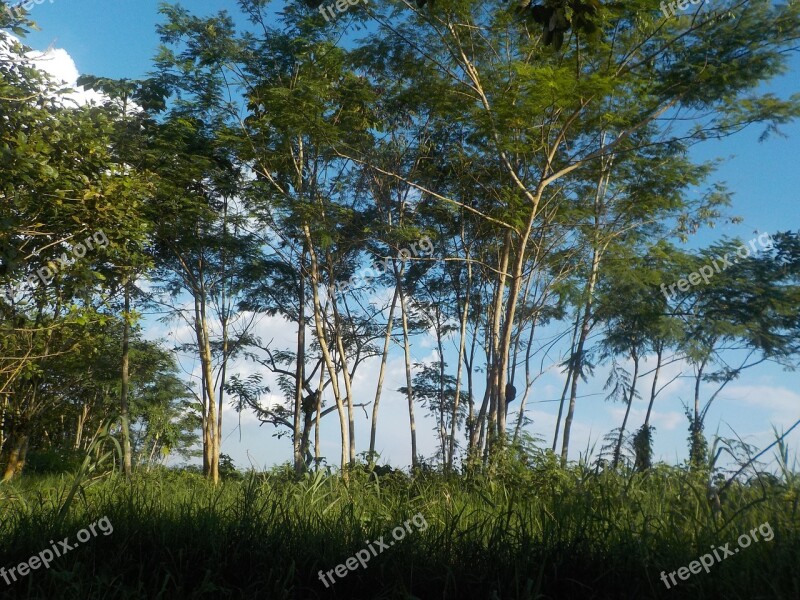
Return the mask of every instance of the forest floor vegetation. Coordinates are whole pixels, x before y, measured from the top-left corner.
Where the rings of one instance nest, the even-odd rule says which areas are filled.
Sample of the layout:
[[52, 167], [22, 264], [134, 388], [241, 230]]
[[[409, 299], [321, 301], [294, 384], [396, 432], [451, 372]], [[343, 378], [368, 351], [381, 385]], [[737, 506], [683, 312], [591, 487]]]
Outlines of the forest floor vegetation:
[[[289, 468], [225, 478], [216, 488], [197, 474], [167, 469], [135, 475], [130, 484], [115, 474], [77, 482], [70, 476], [30, 476], [0, 487], [0, 566], [17, 564], [47, 544], [102, 516], [114, 523], [114, 533], [54, 560], [49, 568], [4, 589], [4, 599], [115, 599], [250, 598], [289, 599], [348, 598], [492, 599], [577, 598], [711, 598], [786, 599], [800, 597], [800, 478], [794, 473], [760, 475], [728, 486], [718, 497], [719, 487], [700, 469], [656, 465], [646, 473], [604, 470], [581, 464], [562, 469], [551, 454], [535, 460], [510, 460], [489, 473], [475, 475], [420, 472], [412, 477], [397, 471], [382, 478], [360, 466], [342, 475], [319, 472], [296, 477]], [[768, 522], [775, 539], [754, 545], [735, 559], [717, 563], [712, 571], [666, 590], [658, 574], [689, 563], [713, 545]], [[357, 569], [328, 588], [319, 581], [318, 572], [339, 563], [413, 514], [424, 515], [426, 526], [388, 552], [372, 556], [369, 569]]]

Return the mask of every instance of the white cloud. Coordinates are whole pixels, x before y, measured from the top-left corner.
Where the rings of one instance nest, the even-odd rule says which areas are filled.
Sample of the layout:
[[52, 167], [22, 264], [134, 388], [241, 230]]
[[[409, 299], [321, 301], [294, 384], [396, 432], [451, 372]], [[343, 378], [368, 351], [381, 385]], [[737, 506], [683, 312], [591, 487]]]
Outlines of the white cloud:
[[102, 104], [105, 96], [92, 90], [78, 89], [77, 80], [80, 74], [74, 61], [67, 51], [61, 48], [51, 48], [43, 52], [37, 51], [26, 52], [26, 56], [34, 63], [37, 68], [49, 74], [55, 82], [74, 89], [65, 96], [79, 105], [93, 103]]
[[[75, 62], [66, 50], [62, 48], [51, 47], [44, 51], [32, 50], [25, 52], [25, 57], [38, 69], [48, 74], [54, 82], [73, 90], [64, 95], [64, 100], [69, 100], [79, 105], [83, 105], [93, 102], [100, 104], [104, 101], [104, 96], [94, 91], [79, 89], [77, 85], [77, 80], [80, 74]], [[10, 49], [13, 43], [22, 43], [18, 38], [6, 32], [0, 32], [0, 59], [10, 61], [19, 60]]]
[[788, 426], [796, 420], [800, 407], [800, 394], [786, 388], [766, 385], [730, 385], [723, 393], [721, 401], [727, 400], [745, 406], [756, 406], [768, 412], [768, 419], [777, 424]]

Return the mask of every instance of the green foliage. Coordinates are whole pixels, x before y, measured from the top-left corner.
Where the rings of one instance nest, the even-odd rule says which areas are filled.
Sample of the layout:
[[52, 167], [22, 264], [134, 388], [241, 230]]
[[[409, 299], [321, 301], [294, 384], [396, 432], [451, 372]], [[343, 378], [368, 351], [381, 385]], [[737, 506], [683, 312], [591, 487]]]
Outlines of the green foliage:
[[237, 470], [236, 466], [232, 458], [228, 454], [220, 453], [219, 473], [221, 478], [231, 480], [240, 480], [244, 478], [241, 472]]
[[688, 427], [689, 435], [687, 439], [689, 448], [689, 464], [695, 469], [705, 469], [707, 465], [709, 457], [708, 450], [708, 443], [704, 434], [704, 424], [702, 420], [695, 417], [691, 412], [687, 410], [686, 415], [689, 423]]
[[652, 446], [653, 442], [653, 433], [656, 427], [643, 425], [634, 436], [633, 443], [635, 455], [635, 469], [639, 472], [644, 472], [652, 467], [652, 462], [653, 450]]
[[[103, 106], [69, 107], [15, 44], [0, 65], [0, 286], [17, 285], [57, 260], [77, 239], [103, 229], [110, 244], [57, 273], [53, 280], [0, 303], [1, 462], [20, 447], [30, 474], [0, 486], [0, 565], [15, 565], [105, 515], [115, 532], [83, 544], [48, 568], [3, 588], [3, 598], [526, 598], [798, 598], [800, 593], [800, 477], [785, 445], [778, 444], [778, 471], [725, 480], [717, 463], [722, 453], [753, 455], [747, 444], [704, 437], [704, 416], [720, 389], [751, 365], [731, 366], [721, 352], [733, 347], [792, 368], [800, 350], [800, 235], [777, 233], [775, 247], [667, 300], [657, 290], [736, 247], [727, 239], [695, 253], [679, 251], [665, 239], [683, 239], [720, 220], [732, 197], [724, 185], [709, 183], [715, 164], [690, 161], [694, 144], [758, 122], [768, 135], [800, 115], [800, 96], [780, 99], [761, 90], [783, 68], [800, 32], [797, 6], [764, 2], [717, 8], [663, 22], [654, 1], [545, 0], [512, 8], [497, 1], [435, 0], [418, 12], [403, 3], [372, 2], [351, 13], [356, 24], [374, 18], [364, 37], [339, 39], [345, 21], [323, 25], [314, 7], [292, 2], [277, 16], [266, 0], [241, 0], [246, 30], [227, 12], [200, 18], [177, 6], [162, 6], [161, 42], [153, 79], [135, 81], [83, 76], [79, 84], [106, 94]], [[481, 462], [481, 442], [470, 445], [476, 459], [460, 475], [432, 460], [407, 474], [377, 462], [374, 452], [337, 473], [283, 464], [266, 473], [240, 472], [229, 455], [220, 454], [221, 484], [212, 487], [194, 465], [170, 471], [161, 465], [166, 456], [195, 457], [201, 420], [221, 396], [296, 435], [293, 419], [313, 431], [314, 386], [324, 389], [379, 354], [385, 308], [362, 300], [383, 285], [406, 292], [413, 334], [436, 332], [439, 360], [420, 365], [407, 393], [437, 416], [443, 460], [452, 422], [494, 426], [505, 390], [494, 389], [492, 415], [474, 405], [482, 385], [500, 374], [535, 381], [531, 348], [552, 349], [535, 327], [585, 314], [585, 340], [595, 324], [603, 327], [603, 343], [571, 352], [575, 383], [603, 361], [611, 362], [610, 398], [632, 401], [639, 392], [618, 359], [672, 351], [696, 367], [695, 407], [688, 408], [690, 460], [679, 468], [653, 463], [653, 428], [644, 424], [633, 437], [634, 465], [577, 464], [566, 469], [523, 430], [510, 444], [500, 426]], [[169, 315], [185, 320], [208, 369], [203, 397], [180, 379], [173, 356], [141, 335], [141, 314], [172, 299]], [[662, 588], [658, 577], [766, 522], [777, 535], [672, 590]], [[429, 523], [329, 589], [316, 576], [334, 567], [419, 512]], [[136, 471], [129, 482], [111, 474], [120, 461], [119, 403], [123, 329], [131, 327], [129, 400]], [[362, 290], [326, 299], [309, 314], [310, 292], [348, 279], [365, 264], [388, 256], [390, 269]], [[295, 348], [271, 349], [245, 330], [266, 315], [278, 315], [310, 335]], [[222, 370], [245, 354], [277, 376], [285, 404], [262, 408], [263, 370], [247, 376]], [[435, 256], [400, 264], [393, 257], [425, 234], [435, 241]], [[465, 356], [446, 365], [443, 349], [464, 322]], [[132, 293], [135, 310], [121, 309], [120, 290]], [[151, 294], [134, 288], [142, 278], [156, 283]], [[323, 368], [321, 344], [336, 344]], [[26, 24], [2, 13], [0, 26]], [[452, 373], [463, 362], [464, 381]]]
[[56, 474], [61, 474], [76, 471], [79, 467], [84, 458], [85, 454], [83, 451], [65, 448], [56, 447], [52, 448], [29, 450], [26, 460], [26, 471], [33, 475], [38, 476]]
[[[0, 561], [11, 566], [47, 547], [47, 540], [71, 536], [94, 520], [107, 515], [115, 530], [108, 536], [100, 535], [56, 561], [52, 567], [4, 589], [6, 599], [39, 597], [132, 599], [167, 594], [176, 599], [224, 595], [231, 598], [328, 598], [443, 597], [473, 598], [602, 597], [694, 598], [751, 597], [791, 597], [800, 582], [794, 566], [800, 558], [800, 491], [796, 474], [736, 482], [719, 501], [723, 520], [709, 500], [706, 478], [681, 469], [658, 465], [647, 474], [601, 473], [583, 466], [560, 470], [555, 457], [542, 454], [524, 466], [519, 453], [498, 466], [497, 478], [463, 478], [431, 473], [387, 485], [383, 477], [351, 475], [347, 480], [321, 473], [308, 473], [298, 480], [290, 467], [284, 472], [248, 473], [242, 481], [227, 481], [215, 488], [197, 475], [162, 469], [137, 474], [128, 487], [115, 476], [83, 489], [80, 502], [73, 502], [62, 525], [54, 519], [71, 482], [64, 478], [31, 478], [14, 487], [0, 485], [5, 514], [0, 526]], [[661, 570], [672, 571], [704, 554], [711, 544], [722, 545], [766, 521], [776, 533], [772, 542], [762, 541], [673, 590], [666, 590], [658, 579]], [[420, 512], [428, 528], [414, 531], [327, 590], [318, 579], [318, 571], [331, 569], [380, 536], [391, 541], [391, 530]]]

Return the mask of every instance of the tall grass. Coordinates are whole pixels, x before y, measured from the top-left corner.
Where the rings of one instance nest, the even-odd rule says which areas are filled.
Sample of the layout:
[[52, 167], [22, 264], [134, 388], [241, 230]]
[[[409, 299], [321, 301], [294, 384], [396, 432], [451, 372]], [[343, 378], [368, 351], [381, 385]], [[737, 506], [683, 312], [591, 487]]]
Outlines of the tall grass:
[[[55, 561], [49, 570], [39, 569], [9, 586], [0, 578], [0, 595], [5, 598], [126, 599], [231, 598], [287, 599], [344, 598], [496, 599], [647, 598], [800, 599], [800, 490], [795, 472], [728, 486], [723, 497], [716, 498], [705, 474], [660, 465], [646, 474], [597, 471], [583, 464], [562, 470], [549, 455], [523, 463], [514, 460], [498, 465], [491, 476], [457, 476], [429, 473], [410, 478], [399, 474], [380, 477], [355, 469], [346, 481], [336, 475], [310, 474], [298, 480], [282, 471], [247, 475], [242, 481], [225, 481], [215, 489], [197, 475], [168, 471], [137, 475], [129, 485], [115, 475], [78, 489], [64, 514], [62, 508], [75, 483], [68, 477], [42, 478], [0, 488], [0, 564], [8, 568], [49, 547], [49, 540], [61, 540], [105, 515], [115, 527], [112, 535], [97, 537]], [[776, 534], [771, 542], [761, 542], [667, 590], [659, 578], [661, 571], [672, 572], [766, 521]], [[327, 589], [318, 578], [318, 570], [329, 571], [381, 535], [389, 540], [391, 530], [419, 512], [424, 516], [429, 528], [413, 533]]]

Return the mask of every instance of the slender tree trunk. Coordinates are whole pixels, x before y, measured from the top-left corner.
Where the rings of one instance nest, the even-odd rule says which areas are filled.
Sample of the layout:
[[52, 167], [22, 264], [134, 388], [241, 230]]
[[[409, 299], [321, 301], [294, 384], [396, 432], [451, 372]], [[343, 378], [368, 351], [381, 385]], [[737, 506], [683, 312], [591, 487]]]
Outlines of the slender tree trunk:
[[409, 411], [409, 423], [411, 439], [412, 467], [415, 471], [418, 466], [416, 431], [413, 400], [413, 393], [410, 350], [409, 333], [406, 301], [402, 283], [403, 269], [397, 275], [400, 299], [402, 328], [403, 328], [405, 367], [406, 380]]
[[121, 383], [120, 412], [122, 433], [123, 467], [125, 478], [130, 480], [132, 469], [132, 464], [130, 430], [130, 420], [128, 400], [129, 396], [129, 348], [131, 327], [130, 322], [130, 284], [127, 274], [123, 283], [124, 293], [123, 333], [122, 350]]
[[504, 399], [504, 392], [501, 388], [505, 379], [505, 364], [503, 360], [502, 339], [502, 321], [507, 268], [509, 263], [513, 238], [511, 230], [507, 230], [505, 236], [501, 258], [498, 267], [500, 273], [495, 290], [493, 301], [491, 329], [490, 337], [491, 341], [491, 358], [488, 371], [489, 380], [488, 387], [490, 391], [489, 404], [489, 422], [487, 446], [490, 450], [497, 441], [504, 427]]
[[701, 466], [705, 459], [705, 441], [703, 435], [703, 419], [700, 410], [700, 389], [703, 375], [708, 358], [704, 358], [697, 367], [697, 371], [695, 379], [693, 420], [691, 427], [690, 462], [693, 468]]
[[341, 333], [343, 329], [334, 300], [333, 305], [335, 328], [333, 333], [340, 361], [345, 390], [349, 433], [348, 454], [350, 466], [355, 465], [356, 461], [356, 443], [352, 386], [345, 350]]
[[[488, 453], [489, 447], [487, 437], [487, 420], [485, 419], [481, 419], [480, 426], [480, 436], [479, 449], [481, 453], [481, 457], [483, 465], [485, 466], [488, 459]], [[489, 393], [487, 389], [487, 397]]]
[[441, 312], [435, 305], [434, 309], [436, 316], [436, 328], [437, 348], [439, 359], [439, 424], [438, 431], [440, 438], [441, 461], [445, 464], [447, 463], [447, 430], [445, 424], [445, 363], [443, 349]]
[[207, 469], [206, 474], [216, 486], [219, 480], [218, 462], [219, 454], [219, 442], [216, 430], [216, 399], [214, 390], [212, 356], [205, 307], [205, 290], [200, 289], [195, 296], [195, 327], [197, 336], [198, 349], [201, 363], [204, 398], [204, 403], [207, 407], [204, 441], [205, 445], [204, 452], [204, 468]]
[[[459, 346], [457, 374], [456, 375], [456, 387], [454, 397], [453, 409], [451, 419], [451, 427], [446, 465], [448, 470], [452, 470], [453, 466], [455, 446], [455, 439], [457, 432], [458, 414], [460, 398], [462, 373], [462, 368], [465, 354], [466, 344], [467, 326], [469, 313], [470, 303], [469, 291], [471, 287], [472, 276], [471, 271], [471, 264], [468, 259], [467, 266], [468, 271], [467, 282], [467, 292], [464, 299], [464, 304], [461, 316]], [[469, 253], [467, 257], [469, 260]]]
[[699, 423], [700, 419], [700, 388], [703, 374], [706, 363], [706, 360], [703, 360], [701, 364], [699, 365], [698, 370], [696, 377], [694, 392], [694, 418], [696, 423]]
[[573, 357], [569, 407], [564, 425], [561, 459], [562, 466], [566, 466], [568, 456], [570, 432], [576, 404], [578, 384], [582, 368], [583, 356], [586, 341], [590, 332], [593, 301], [593, 294], [599, 270], [600, 254], [599, 249], [595, 248], [593, 252], [592, 268], [586, 291], [586, 298], [579, 337], [575, 353]]
[[[212, 469], [212, 445], [211, 430], [209, 420], [208, 393], [208, 387], [206, 377], [206, 369], [201, 367], [201, 417], [203, 452], [203, 472], [206, 477], [210, 477]], [[202, 366], [203, 346], [203, 336], [201, 324], [202, 319], [199, 300], [196, 294], [194, 297], [194, 308], [195, 316], [194, 321], [195, 333], [198, 346], [198, 354], [201, 358], [201, 364]]]
[[[214, 457], [215, 469], [218, 473], [221, 451], [224, 397], [227, 373], [227, 364], [229, 357], [229, 318], [230, 314], [228, 294], [226, 285], [228, 269], [227, 252], [223, 250], [222, 257], [222, 276], [220, 298], [222, 344], [218, 402], [217, 407], [216, 438], [214, 448]], [[228, 202], [227, 197], [224, 202], [223, 213], [223, 234], [227, 239], [228, 229]]]
[[649, 428], [650, 419], [652, 410], [657, 393], [657, 384], [659, 377], [662, 361], [663, 347], [660, 343], [656, 349], [657, 363], [651, 388], [651, 392], [645, 419], [644, 424], [644, 428]]
[[324, 369], [320, 368], [320, 378], [318, 388], [318, 393], [316, 397], [315, 437], [315, 452], [314, 456], [315, 462], [315, 471], [319, 470], [321, 456], [320, 437], [320, 426], [322, 407], [322, 397], [324, 381]]
[[1, 391], [0, 392], [0, 457], [2, 457], [7, 440], [6, 433], [6, 417], [8, 413], [9, 407], [8, 393]]
[[637, 352], [634, 348], [631, 353], [634, 363], [634, 371], [627, 401], [627, 405], [623, 421], [620, 430], [619, 436], [614, 451], [612, 468], [616, 468], [619, 464], [624, 436], [625, 431], [635, 393], [638, 378], [639, 366], [639, 357]]
[[[319, 270], [317, 256], [312, 243], [310, 229], [307, 224], [302, 226], [308, 247], [310, 267], [311, 267], [310, 282], [313, 300], [314, 323], [318, 341], [330, 378], [340, 422], [341, 444], [341, 467], [344, 472], [348, 462], [349, 432], [347, 419], [342, 401], [337, 374], [323, 326], [323, 317], [318, 288], [319, 280]], [[330, 284], [328, 294], [335, 301], [334, 290]]]
[[650, 422], [651, 414], [658, 391], [658, 383], [664, 347], [663, 343], [656, 343], [654, 348], [656, 352], [657, 361], [652, 384], [649, 401], [644, 423], [634, 438], [635, 462], [635, 469], [640, 472], [644, 472], [652, 466], [652, 440]]
[[80, 450], [82, 444], [83, 438], [83, 434], [86, 422], [88, 417], [89, 411], [89, 407], [85, 404], [81, 409], [77, 420], [75, 441], [73, 447], [76, 450]]
[[472, 367], [474, 363], [477, 347], [477, 334], [473, 333], [470, 345], [469, 357], [464, 357], [464, 366], [466, 369], [468, 401], [467, 434], [467, 461], [470, 465], [474, 464], [475, 450], [475, 443], [477, 439], [477, 419], [475, 415], [474, 382]]
[[211, 471], [211, 466], [210, 451], [211, 443], [209, 433], [207, 397], [205, 382], [205, 374], [201, 371], [201, 406], [202, 413], [201, 418], [203, 453], [202, 451], [203, 465], [203, 472], [205, 476], [209, 476]]
[[306, 302], [305, 277], [305, 262], [307, 242], [305, 240], [298, 273], [299, 284], [298, 295], [298, 324], [296, 357], [294, 418], [293, 423], [293, 434], [294, 468], [296, 473], [301, 473], [305, 468], [304, 456], [301, 448], [302, 444], [300, 438], [300, 414], [302, 409], [305, 372], [304, 374], [305, 352], [305, 306]]
[[[351, 376], [342, 333], [345, 331], [335, 297], [331, 303], [333, 318], [333, 329], [332, 333], [341, 368], [345, 391], [345, 399], [347, 410], [349, 433], [348, 453], [349, 463], [352, 467], [356, 462], [356, 435]], [[335, 281], [334, 260], [330, 250], [327, 254], [328, 276], [330, 281]]]
[[309, 450], [310, 438], [310, 434], [313, 423], [314, 414], [316, 409], [315, 394], [308, 397], [303, 403], [303, 425], [300, 442], [300, 450], [303, 460], [301, 472], [307, 468], [311, 458]]
[[372, 413], [370, 433], [369, 460], [371, 464], [375, 461], [375, 456], [376, 436], [379, 406], [384, 382], [393, 325], [394, 313], [399, 295], [399, 281], [395, 286], [395, 288], [389, 312], [383, 349], [381, 357], [381, 362]]
[[575, 347], [579, 328], [580, 320], [579, 314], [576, 313], [574, 330], [570, 347], [570, 356], [567, 369], [567, 375], [561, 397], [557, 416], [556, 425], [552, 447], [552, 452], [556, 452], [560, 426], [562, 415], [567, 393], [570, 385], [576, 348]]
[[506, 415], [507, 404], [505, 394], [509, 369], [516, 312], [522, 285], [526, 254], [525, 250], [535, 215], [535, 211], [530, 220], [527, 233], [520, 241], [520, 245], [518, 249], [508, 293], [500, 346], [500, 354], [498, 388], [497, 392], [498, 400], [498, 432], [500, 440], [504, 444], [505, 440], [507, 413]]
[[160, 436], [161, 435], [157, 433], [154, 438], [153, 445], [150, 453], [148, 459], [148, 465], [147, 469], [149, 472], [154, 464], [155, 451], [156, 452]]
[[530, 368], [531, 350], [536, 328], [536, 322], [534, 321], [531, 325], [531, 330], [526, 349], [525, 375], [526, 379], [526, 388], [520, 403], [517, 422], [515, 428], [513, 439], [513, 444], [518, 441], [524, 414], [524, 407], [532, 385], [532, 382], [530, 374]]
[[217, 406], [217, 423], [216, 428], [217, 438], [215, 446], [215, 461], [218, 469], [221, 451], [222, 433], [224, 398], [225, 388], [227, 373], [227, 367], [229, 348], [229, 335], [228, 310], [225, 306], [224, 296], [222, 304], [224, 314], [222, 320], [222, 361], [220, 369], [220, 373], [219, 396]]
[[[487, 442], [487, 424], [486, 422], [487, 408], [490, 402], [491, 390], [487, 380], [487, 385], [484, 392], [484, 395], [477, 419], [478, 425], [478, 429], [476, 433], [477, 448], [476, 457], [480, 456], [484, 463], [488, 457], [487, 452], [488, 447]], [[488, 334], [485, 338], [484, 350], [487, 357], [487, 364], [491, 364], [491, 348]]]
[[201, 324], [201, 328], [203, 336], [203, 347], [201, 357], [201, 363], [205, 374], [209, 411], [208, 415], [209, 427], [210, 457], [210, 475], [212, 482], [216, 485], [219, 481], [219, 465], [220, 445], [219, 432], [217, 428], [216, 402], [214, 393], [212, 357], [207, 320], [203, 310], [203, 319]]

